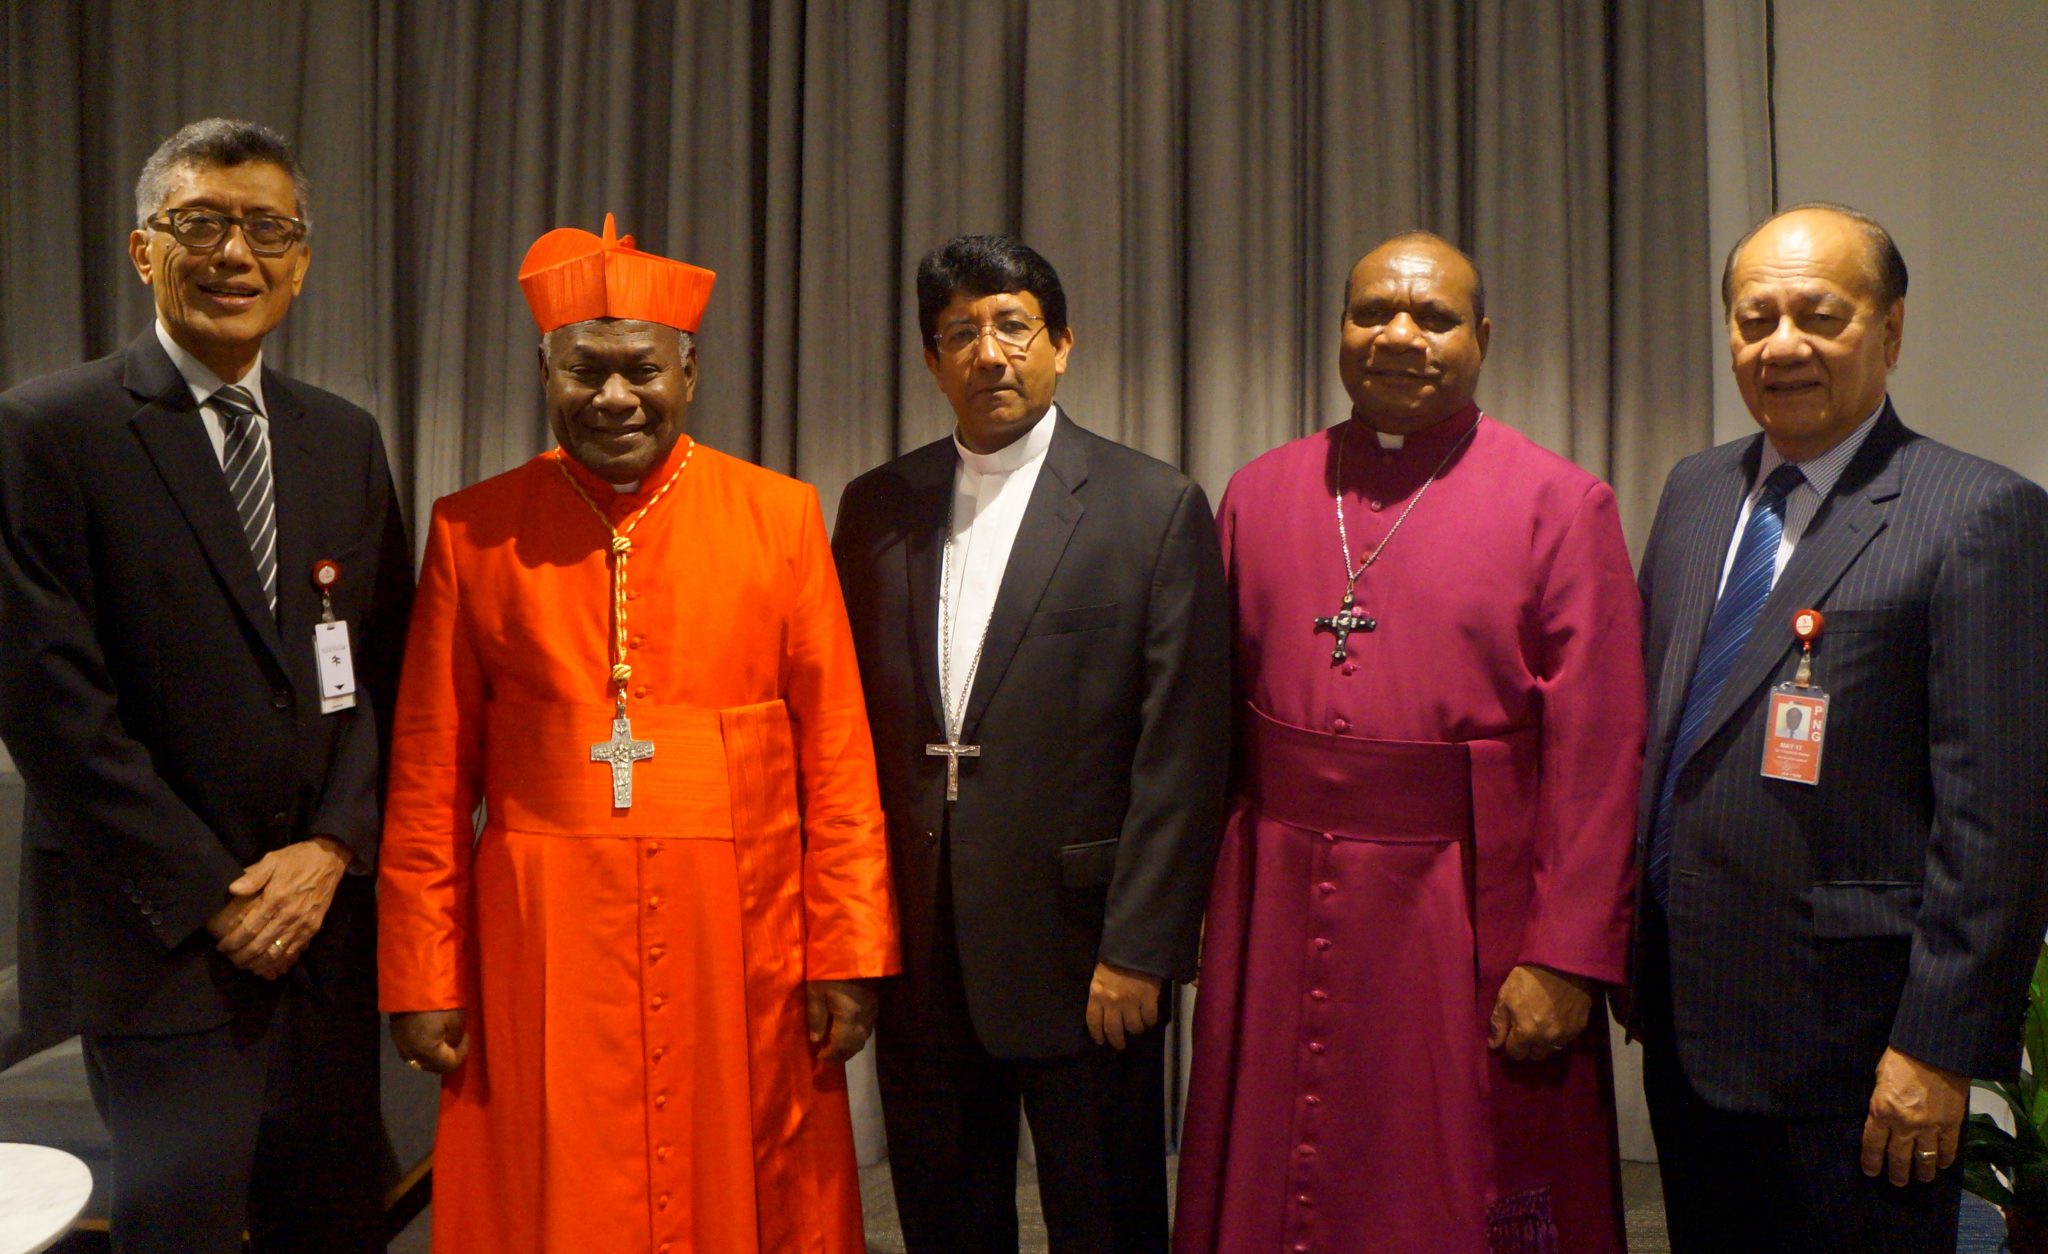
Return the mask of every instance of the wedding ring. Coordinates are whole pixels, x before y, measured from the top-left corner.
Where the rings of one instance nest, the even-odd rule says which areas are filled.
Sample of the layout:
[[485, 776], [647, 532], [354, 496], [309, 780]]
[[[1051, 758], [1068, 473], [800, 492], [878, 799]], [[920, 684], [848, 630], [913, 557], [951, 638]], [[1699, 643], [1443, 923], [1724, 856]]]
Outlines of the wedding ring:
[[281, 937], [273, 940], [269, 948], [269, 952], [281, 954], [285, 951], [285, 942]]
[[1934, 1159], [1938, 1157], [1938, 1151], [1934, 1150], [1920, 1150], [1915, 1153], [1915, 1158], [1922, 1161]]
[[418, 1059], [409, 1058], [405, 1060], [407, 1065], [411, 1068], [417, 1071], [423, 1071], [424, 1067]]

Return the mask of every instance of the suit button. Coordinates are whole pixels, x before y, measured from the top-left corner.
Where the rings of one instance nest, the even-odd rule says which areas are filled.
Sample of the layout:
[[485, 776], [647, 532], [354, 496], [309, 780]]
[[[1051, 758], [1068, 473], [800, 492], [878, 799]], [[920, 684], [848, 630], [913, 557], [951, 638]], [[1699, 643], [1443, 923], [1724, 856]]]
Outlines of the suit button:
[[159, 912], [153, 912], [148, 915], [148, 919], [152, 926], [161, 926], [163, 922], [163, 915]]
[[284, 811], [279, 811], [272, 816], [271, 821], [272, 826], [279, 829], [282, 829], [288, 826], [290, 818], [289, 813]]
[[273, 693], [271, 701], [274, 709], [281, 710], [289, 709], [292, 703], [290, 693], [285, 690], [278, 690]]
[[131, 888], [128, 895], [131, 902], [140, 905], [144, 900], [144, 896], [140, 891]]
[[929, 847], [935, 847], [938, 843], [938, 838], [935, 831], [927, 830], [923, 832], [924, 840]]

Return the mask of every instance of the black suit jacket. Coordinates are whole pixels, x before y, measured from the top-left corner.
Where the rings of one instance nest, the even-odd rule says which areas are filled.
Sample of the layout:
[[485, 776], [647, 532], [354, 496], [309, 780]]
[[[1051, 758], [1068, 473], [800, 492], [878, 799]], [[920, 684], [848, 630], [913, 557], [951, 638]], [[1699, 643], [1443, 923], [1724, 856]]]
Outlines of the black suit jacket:
[[[375, 420], [343, 399], [265, 371], [276, 505], [279, 609], [273, 618], [196, 402], [151, 328], [121, 353], [24, 384], [0, 397], [0, 731], [26, 782], [20, 961], [25, 1025], [50, 1032], [181, 1033], [217, 1026], [267, 986], [219, 956], [203, 924], [227, 902], [226, 886], [269, 850], [322, 833], [348, 844], [362, 870], [374, 866], [378, 838], [382, 748], [413, 582], [410, 556]], [[291, 975], [333, 996], [369, 994], [374, 976], [372, 875], [345, 876], [324, 924]], [[321, 608], [309, 571], [323, 557], [341, 565], [333, 611], [349, 625], [359, 692], [354, 710], [321, 715], [312, 636]]]
[[[1171, 979], [1192, 979], [1202, 910], [1222, 824], [1229, 730], [1228, 604], [1211, 510], [1200, 488], [1169, 466], [1082, 429], [1062, 415], [1029, 501], [996, 600], [961, 734], [982, 756], [964, 760], [950, 830], [950, 886], [970, 1014], [983, 1045], [999, 1058], [1056, 1057], [1083, 1048], [1089, 981], [1097, 960]], [[905, 991], [929, 987], [947, 772], [924, 748], [944, 739], [937, 660], [937, 596], [957, 453], [944, 438], [852, 482], [842, 500], [834, 541], [873, 731], [902, 924]]]
[[[1780, 1117], [1853, 1116], [1866, 1109], [1876, 1064], [1886, 1046], [1956, 1072], [1993, 1078], [2015, 1072], [2028, 977], [2048, 921], [2048, 493], [2011, 472], [1910, 432], [1888, 405], [1793, 551], [1677, 783], [1668, 910], [1668, 956], [1676, 1046], [1691, 1085], [1716, 1107]], [[1755, 481], [1761, 435], [1691, 456], [1671, 472], [1642, 565], [1651, 725], [1640, 811], [1644, 841], [1741, 503]], [[1814, 653], [1813, 682], [1830, 695], [1820, 781], [1814, 787], [1760, 777], [1768, 692], [1796, 671], [1795, 611], [1811, 606], [1826, 616]]]

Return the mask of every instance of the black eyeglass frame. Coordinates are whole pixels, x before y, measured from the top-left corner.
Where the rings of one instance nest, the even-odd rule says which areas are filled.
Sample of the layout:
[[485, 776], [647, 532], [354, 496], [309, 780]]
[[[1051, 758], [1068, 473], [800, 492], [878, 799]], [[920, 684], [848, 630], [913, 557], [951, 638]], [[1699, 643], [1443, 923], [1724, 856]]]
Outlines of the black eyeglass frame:
[[[162, 211], [146, 219], [146, 224], [169, 235], [184, 247], [197, 251], [211, 251], [225, 245], [231, 231], [241, 229], [245, 243], [253, 254], [269, 257], [283, 256], [308, 236], [310, 227], [301, 219], [283, 214], [263, 213], [239, 216], [201, 207], [183, 207]], [[272, 222], [286, 224], [287, 236], [281, 243], [262, 243], [250, 229], [251, 223]], [[219, 223], [219, 236], [206, 242], [189, 237], [196, 220]]]

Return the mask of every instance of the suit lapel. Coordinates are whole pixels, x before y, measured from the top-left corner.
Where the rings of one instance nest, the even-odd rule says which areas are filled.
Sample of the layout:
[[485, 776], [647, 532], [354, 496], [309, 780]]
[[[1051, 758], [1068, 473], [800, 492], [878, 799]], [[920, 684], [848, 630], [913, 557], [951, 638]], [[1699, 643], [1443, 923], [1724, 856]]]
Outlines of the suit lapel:
[[1729, 676], [1695, 742], [1695, 748], [1709, 741], [1769, 678], [1796, 644], [1790, 621], [1799, 609], [1817, 605], [1887, 523], [1890, 504], [1899, 493], [1899, 469], [1893, 456], [1904, 430], [1888, 407], [1800, 538], [1760, 613], [1756, 626], [1731, 665]]
[[913, 457], [904, 469], [912, 493], [910, 530], [905, 547], [910, 639], [905, 644], [914, 661], [914, 672], [927, 697], [932, 723], [943, 731], [946, 725], [937, 659], [938, 623], [938, 593], [945, 536], [950, 523], [951, 499], [957, 456], [949, 439], [937, 442]]
[[1719, 592], [1719, 585], [1736, 518], [1755, 478], [1763, 438], [1761, 434], [1736, 451], [1697, 489], [1703, 498], [1698, 507], [1672, 511], [1687, 531], [1674, 540], [1675, 551], [1684, 554], [1677, 602], [1671, 612], [1673, 622], [1681, 625], [1673, 634], [1660, 678], [1658, 698], [1659, 725], [1651, 729], [1652, 744], [1665, 745], [1676, 732], [1686, 694]]
[[310, 632], [312, 624], [300, 621], [300, 606], [310, 598], [310, 573], [313, 561], [336, 554], [314, 554], [310, 520], [320, 514], [317, 502], [324, 482], [311, 441], [310, 418], [287, 383], [267, 369], [263, 387], [268, 411], [276, 513], [280, 635]]
[[150, 329], [129, 348], [123, 385], [147, 403], [129, 421], [214, 571], [245, 620], [283, 670], [282, 648], [277, 625], [269, 610], [241, 522], [230, 498], [223, 472], [189, 389]]
[[1035, 483], [999, 587], [963, 725], [962, 739], [969, 742], [1015, 654], [1039, 602], [1085, 509], [1076, 492], [1087, 479], [1088, 467], [1083, 435], [1068, 417], [1055, 427], [1043, 466]]

